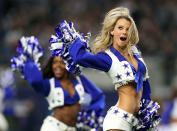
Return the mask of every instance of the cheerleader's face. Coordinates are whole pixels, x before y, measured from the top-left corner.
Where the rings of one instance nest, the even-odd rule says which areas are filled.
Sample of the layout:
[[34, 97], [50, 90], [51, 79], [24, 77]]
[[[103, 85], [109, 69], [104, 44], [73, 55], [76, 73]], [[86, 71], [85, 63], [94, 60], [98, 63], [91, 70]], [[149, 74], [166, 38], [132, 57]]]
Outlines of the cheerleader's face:
[[127, 44], [126, 45], [128, 36], [128, 31], [130, 27], [131, 24], [129, 20], [128, 22], [128, 20], [124, 18], [120, 18], [116, 23], [115, 27], [114, 28], [110, 33], [113, 37], [113, 46], [115, 49], [119, 49], [122, 48], [120, 49], [126, 48]]
[[66, 70], [64, 61], [58, 56], [55, 56], [52, 63], [52, 69], [55, 77], [60, 79], [65, 76], [66, 73], [67, 75], [67, 70]]

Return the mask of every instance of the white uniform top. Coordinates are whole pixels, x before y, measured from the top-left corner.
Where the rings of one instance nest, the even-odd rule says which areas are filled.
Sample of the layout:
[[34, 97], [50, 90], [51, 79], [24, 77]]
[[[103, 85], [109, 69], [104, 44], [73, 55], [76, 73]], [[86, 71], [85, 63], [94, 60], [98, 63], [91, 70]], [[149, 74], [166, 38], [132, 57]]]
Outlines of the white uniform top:
[[[119, 59], [109, 50], [111, 49], [107, 49], [105, 52], [110, 56], [112, 60], [112, 64], [110, 70], [107, 72], [108, 76], [112, 79], [112, 81], [115, 86], [116, 91], [117, 89], [117, 88], [123, 85], [125, 85], [129, 83], [127, 82], [133, 81], [135, 80], [135, 76], [129, 62], [127, 61], [119, 61]], [[137, 58], [142, 61], [146, 68], [146, 72], [143, 77], [144, 82], [148, 77], [149, 79], [147, 68], [142, 58], [140, 57], [141, 58]], [[134, 52], [134, 54], [137, 54], [138, 51]]]
[[[48, 109], [50, 110], [56, 107], [59, 107], [64, 105], [64, 97], [65, 99], [63, 89], [60, 87], [55, 87], [55, 80], [56, 79], [52, 78], [50, 80], [50, 90], [49, 94], [46, 98], [48, 102], [49, 106]], [[83, 105], [84, 106], [88, 106], [90, 104], [91, 100], [91, 96], [87, 93], [84, 90], [84, 88], [81, 82], [79, 77], [77, 77], [78, 82], [79, 82], [75, 87], [76, 90], [79, 96], [79, 104]]]

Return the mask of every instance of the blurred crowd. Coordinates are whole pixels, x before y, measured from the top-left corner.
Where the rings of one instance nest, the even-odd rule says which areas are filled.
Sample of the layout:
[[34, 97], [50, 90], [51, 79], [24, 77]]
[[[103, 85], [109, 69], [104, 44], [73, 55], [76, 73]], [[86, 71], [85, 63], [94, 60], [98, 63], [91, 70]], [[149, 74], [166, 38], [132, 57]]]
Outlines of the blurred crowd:
[[[162, 73], [158, 77], [162, 78], [162, 82], [165, 87], [168, 88], [167, 91], [171, 92], [172, 88], [177, 88], [177, 82], [175, 87], [174, 85], [177, 72], [177, 51], [177, 1], [175, 0], [66, 0], [0, 0], [0, 53], [1, 51], [0, 60], [0, 70], [10, 67], [10, 59], [14, 56], [19, 39], [23, 36], [29, 36], [33, 35], [39, 38], [41, 44], [44, 48], [45, 51], [43, 59], [50, 56], [49, 45], [48, 41], [51, 35], [54, 31], [55, 26], [63, 20], [72, 21], [76, 29], [83, 33], [92, 32], [91, 43], [100, 29], [105, 13], [109, 10], [115, 7], [120, 6], [128, 7], [129, 8], [138, 28], [140, 39], [139, 46], [143, 53], [143, 56], [147, 58], [155, 58], [161, 61], [157, 63], [152, 63], [149, 65], [157, 64]], [[27, 83], [17, 80], [16, 81], [16, 108], [21, 109], [25, 104], [28, 108], [23, 109], [25, 116], [19, 116], [18, 112], [13, 119], [8, 118], [8, 120], [13, 128], [19, 131], [23, 131], [25, 129], [31, 131], [35, 131], [39, 130], [40, 124], [43, 122], [39, 122], [44, 116], [47, 111], [40, 107], [46, 107], [46, 102], [34, 93]], [[164, 99], [160, 98], [161, 104], [167, 105], [171, 99], [165, 96], [165, 91], [164, 93]], [[162, 113], [166, 110], [164, 105], [162, 107]], [[31, 124], [27, 123], [32, 119], [33, 120]], [[153, 79], [157, 79], [152, 76], [150, 77]], [[15, 121], [18, 125], [14, 126]], [[107, 101], [109, 102], [109, 97], [107, 97]], [[37, 127], [32, 129], [30, 128], [36, 126]], [[155, 73], [153, 69], [150, 71]], [[39, 114], [37, 118], [35, 114]], [[151, 65], [148, 69], [151, 70]], [[37, 99], [41, 102], [35, 100]], [[16, 122], [20, 119], [20, 121]]]
[[48, 42], [50, 36], [54, 31], [54, 27], [60, 22], [65, 19], [65, 20], [74, 22], [75, 28], [84, 33], [91, 32], [92, 34], [92, 38], [94, 38], [101, 26], [101, 23], [106, 12], [112, 8], [119, 6], [124, 6], [129, 8], [134, 19], [138, 27], [140, 37], [140, 41], [139, 45], [143, 52], [143, 55], [152, 56], [157, 55], [162, 58], [163, 63], [162, 64], [165, 75], [165, 84], [170, 84], [171, 80], [175, 73], [175, 64], [176, 60], [175, 57], [177, 54], [175, 51], [177, 47], [177, 36], [177, 14], [176, 16], [177, 8], [177, 1], [175, 0], [119, 0], [108, 0], [110, 1], [102, 0], [68, 0], [67, 2], [64, 0], [1, 0], [0, 3], [0, 36], [1, 46], [0, 51], [2, 52], [0, 58], [0, 62], [2, 65], [6, 65], [9, 63], [9, 59], [15, 51], [16, 46], [19, 39], [22, 35], [29, 36], [34, 35], [40, 39], [40, 43], [48, 50], [49, 43]]

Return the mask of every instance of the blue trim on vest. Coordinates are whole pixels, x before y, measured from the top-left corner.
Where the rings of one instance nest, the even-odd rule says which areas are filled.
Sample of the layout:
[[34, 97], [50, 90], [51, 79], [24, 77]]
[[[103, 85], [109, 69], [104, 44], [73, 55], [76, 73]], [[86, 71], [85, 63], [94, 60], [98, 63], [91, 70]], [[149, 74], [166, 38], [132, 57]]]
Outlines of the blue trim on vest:
[[143, 85], [143, 77], [146, 71], [145, 65], [144, 65], [142, 61], [137, 58], [140, 58], [140, 56], [136, 54], [134, 54], [134, 56], [138, 63], [138, 71], [136, 71], [136, 70], [132, 64], [122, 55], [112, 46], [111, 45], [110, 50], [116, 57], [117, 57], [119, 61], [127, 61], [131, 67], [133, 72], [135, 75], [135, 81], [137, 84], [137, 91], [136, 91], [137, 93], [142, 89]]
[[[62, 88], [64, 95], [64, 106], [66, 104], [70, 104], [68, 105], [73, 104], [79, 101], [80, 98], [78, 93], [75, 88], [75, 92], [73, 96], [70, 96], [69, 92], [65, 89], [64, 89], [57, 78], [55, 78], [55, 88]], [[72, 82], [74, 86], [74, 89], [75, 87], [78, 83], [79, 82], [75, 79], [73, 79]]]
[[126, 57], [124, 57], [112, 46], [111, 45], [110, 50], [116, 57], [117, 57], [120, 62], [123, 61], [128, 61], [124, 58]]
[[138, 70], [136, 74], [135, 72], [135, 81], [137, 84], [137, 93], [140, 91], [143, 86], [143, 77], [146, 71], [145, 65], [144, 65], [142, 61], [138, 59], [136, 55], [135, 56], [135, 57], [138, 63]]

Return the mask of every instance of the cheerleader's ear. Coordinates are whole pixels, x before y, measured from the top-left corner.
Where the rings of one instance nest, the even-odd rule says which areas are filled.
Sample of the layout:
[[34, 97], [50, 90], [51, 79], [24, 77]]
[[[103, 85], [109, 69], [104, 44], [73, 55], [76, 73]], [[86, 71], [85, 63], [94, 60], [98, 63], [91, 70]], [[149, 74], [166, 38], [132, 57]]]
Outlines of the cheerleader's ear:
[[114, 30], [111, 30], [110, 33], [112, 35], [114, 35]]

